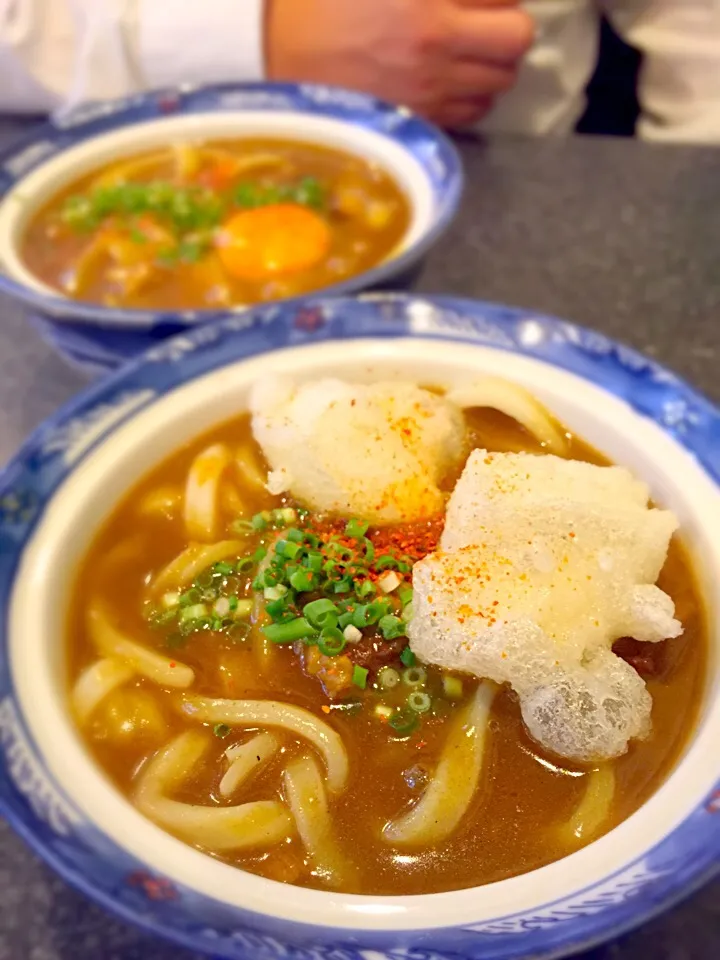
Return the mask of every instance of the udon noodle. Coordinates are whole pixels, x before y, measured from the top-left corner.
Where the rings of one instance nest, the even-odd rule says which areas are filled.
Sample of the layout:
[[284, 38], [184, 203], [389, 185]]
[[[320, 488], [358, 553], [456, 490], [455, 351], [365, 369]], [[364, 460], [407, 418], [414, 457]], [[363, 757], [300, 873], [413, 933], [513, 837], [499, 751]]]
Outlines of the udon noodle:
[[462, 888], [511, 877], [563, 857], [598, 838], [636, 810], [669, 773], [691, 730], [703, 682], [707, 626], [690, 559], [678, 538], [674, 515], [649, 503], [648, 487], [620, 467], [613, 467], [556, 421], [527, 391], [492, 376], [445, 393], [404, 382], [363, 385], [332, 379], [303, 385], [272, 379], [254, 385], [248, 413], [192, 442], [142, 480], [115, 509], [80, 565], [68, 625], [72, 712], [83, 737], [110, 779], [147, 818], [187, 843], [246, 870], [289, 883], [366, 894], [422, 893]]

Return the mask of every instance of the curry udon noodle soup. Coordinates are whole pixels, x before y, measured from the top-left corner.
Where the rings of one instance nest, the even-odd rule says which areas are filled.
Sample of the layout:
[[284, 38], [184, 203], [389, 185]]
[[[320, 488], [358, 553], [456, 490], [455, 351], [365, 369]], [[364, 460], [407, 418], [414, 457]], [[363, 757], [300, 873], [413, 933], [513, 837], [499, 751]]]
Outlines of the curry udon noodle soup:
[[243, 140], [203, 144], [182, 144], [121, 161], [81, 179], [52, 199], [32, 220], [23, 240], [22, 255], [29, 268], [42, 280], [72, 298], [111, 306], [152, 309], [216, 308], [293, 296], [327, 286], [368, 270], [392, 255], [409, 227], [409, 202], [393, 179], [377, 165], [342, 152], [310, 144], [271, 140]]
[[678, 540], [674, 515], [648, 504], [648, 487], [569, 434], [523, 389], [488, 378], [448, 394], [407, 383], [261, 381], [252, 388], [251, 412], [190, 444], [141, 482], [115, 511], [88, 553], [77, 580], [69, 622], [72, 708], [87, 745], [112, 780], [147, 817], [179, 838], [237, 866], [284, 882], [369, 894], [400, 894], [451, 890], [508, 878], [563, 857], [607, 831], [639, 807], [670, 771], [690, 731], [700, 696], [706, 652], [704, 614], [689, 559]]

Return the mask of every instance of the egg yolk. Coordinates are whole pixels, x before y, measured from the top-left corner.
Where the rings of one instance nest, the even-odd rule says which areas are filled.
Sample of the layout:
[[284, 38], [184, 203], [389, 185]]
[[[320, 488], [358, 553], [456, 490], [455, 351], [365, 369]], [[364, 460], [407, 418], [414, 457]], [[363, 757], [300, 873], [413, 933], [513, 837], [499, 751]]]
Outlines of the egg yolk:
[[331, 242], [330, 228], [320, 216], [308, 208], [295, 204], [287, 203], [271, 205], [241, 212], [233, 216], [219, 232], [217, 243], [218, 253], [226, 270], [235, 278], [248, 281], [262, 281], [280, 275], [300, 272], [316, 265], [327, 256]]

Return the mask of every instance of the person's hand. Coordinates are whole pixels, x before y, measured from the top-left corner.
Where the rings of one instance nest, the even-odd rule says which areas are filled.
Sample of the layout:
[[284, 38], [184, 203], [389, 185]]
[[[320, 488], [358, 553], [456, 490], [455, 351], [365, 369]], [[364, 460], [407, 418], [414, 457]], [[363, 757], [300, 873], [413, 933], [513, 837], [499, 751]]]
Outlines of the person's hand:
[[326, 83], [360, 90], [409, 107], [443, 125], [453, 127], [473, 123], [489, 111], [496, 96], [514, 85], [519, 62], [533, 42], [533, 22], [514, 0], [267, 0], [266, 53], [267, 74], [270, 79]]

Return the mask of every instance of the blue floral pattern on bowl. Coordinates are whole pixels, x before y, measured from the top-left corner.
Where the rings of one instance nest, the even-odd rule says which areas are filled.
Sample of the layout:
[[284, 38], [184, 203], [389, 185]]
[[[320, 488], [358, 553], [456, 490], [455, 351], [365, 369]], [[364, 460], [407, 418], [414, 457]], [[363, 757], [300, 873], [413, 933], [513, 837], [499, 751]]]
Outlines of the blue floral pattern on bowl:
[[322, 299], [265, 306], [190, 330], [160, 345], [77, 397], [36, 431], [0, 476], [0, 688], [0, 808], [21, 836], [69, 882], [125, 919], [188, 947], [230, 960], [518, 960], [530, 957], [547, 960], [589, 947], [636, 925], [691, 891], [720, 869], [720, 782], [670, 835], [639, 859], [596, 884], [530, 912], [514, 912], [480, 923], [421, 932], [365, 933], [297, 924], [256, 915], [212, 900], [152, 872], [113, 843], [84, 818], [49, 775], [29, 733], [15, 698], [7, 661], [7, 607], [19, 558], [52, 494], [83, 458], [133, 414], [184, 382], [237, 361], [278, 348], [337, 339], [417, 337], [451, 339], [516, 352], [556, 365], [607, 389], [662, 426], [699, 459], [715, 481], [720, 480], [720, 413], [705, 399], [660, 365], [603, 336], [550, 317], [496, 305], [453, 299], [377, 295], [345, 300]]
[[[188, 86], [132, 96], [118, 100], [87, 104], [47, 123], [0, 157], [0, 203], [5, 194], [35, 168], [85, 140], [128, 126], [176, 115], [249, 111], [290, 112], [335, 119], [389, 138], [420, 164], [430, 185], [434, 203], [433, 224], [413, 245], [397, 257], [359, 275], [325, 289], [323, 295], [337, 295], [382, 286], [391, 281], [396, 288], [410, 278], [414, 269], [453, 219], [463, 191], [462, 163], [452, 143], [436, 128], [414, 114], [364, 94], [321, 85], [247, 83], [194, 88]], [[34, 326], [47, 341], [70, 362], [94, 374], [107, 371], [185, 327], [214, 320], [228, 311], [150, 311], [100, 307], [45, 294], [26, 288], [4, 273], [0, 262], [0, 289], [27, 306]]]

